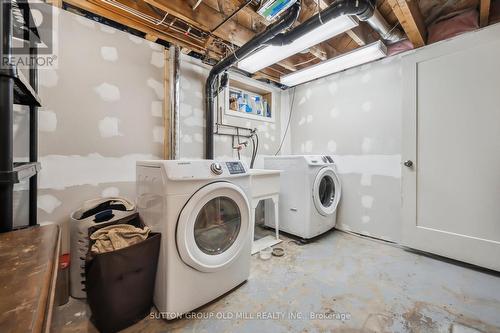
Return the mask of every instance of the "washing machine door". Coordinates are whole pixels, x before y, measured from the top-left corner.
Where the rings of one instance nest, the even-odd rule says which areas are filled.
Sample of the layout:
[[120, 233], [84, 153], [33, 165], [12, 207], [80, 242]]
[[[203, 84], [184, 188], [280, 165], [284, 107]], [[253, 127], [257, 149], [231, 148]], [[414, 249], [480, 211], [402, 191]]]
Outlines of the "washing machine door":
[[182, 260], [188, 265], [197, 270], [204, 272], [212, 272], [223, 269], [232, 263], [242, 252], [250, 237], [250, 206], [245, 194], [238, 186], [228, 182], [216, 182], [205, 186], [199, 190], [192, 196], [184, 207], [179, 217], [176, 235], [177, 247]]
[[317, 210], [320, 214], [325, 216], [333, 214], [337, 208], [340, 199], [341, 191], [341, 187], [340, 182], [333, 168], [329, 167], [323, 167], [318, 173], [315, 179], [313, 187], [313, 201]]

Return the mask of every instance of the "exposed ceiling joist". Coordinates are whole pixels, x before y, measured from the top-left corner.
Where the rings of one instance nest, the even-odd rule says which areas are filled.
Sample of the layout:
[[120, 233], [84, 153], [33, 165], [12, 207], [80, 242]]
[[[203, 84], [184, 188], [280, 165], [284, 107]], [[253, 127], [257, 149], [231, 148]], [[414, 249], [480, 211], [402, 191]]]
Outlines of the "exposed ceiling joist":
[[[189, 34], [190, 27], [186, 30], [182, 30], [180, 31], [170, 24], [156, 24], [162, 22], [166, 17], [163, 13], [159, 13], [153, 8], [143, 1], [127, 0], [89, 0], [87, 1], [107, 9], [115, 13], [129, 17], [153, 29], [158, 30], [172, 37], [176, 40], [180, 40], [186, 45], [179, 45], [185, 47], [193, 46], [190, 48], [201, 48], [204, 41], [203, 37], [193, 34]], [[151, 19], [156, 19], [158, 22], [151, 22]], [[146, 14], [146, 18], [141, 17]], [[137, 15], [133, 13], [141, 13]], [[176, 22], [175, 18], [172, 22]]]
[[334, 57], [338, 55], [339, 53], [339, 51], [330, 44], [326, 42], [323, 42], [319, 45], [325, 50], [326, 53], [326, 57], [329, 59]]
[[98, 4], [90, 1], [82, 0], [65, 0], [64, 2], [75, 7], [98, 15], [110, 20], [129, 27], [147, 34], [153, 35], [164, 40], [184, 47], [188, 47], [199, 52], [204, 52], [204, 46], [193, 42], [189, 42], [184, 35], [184, 40], [172, 32], [168, 33], [159, 29], [156, 27], [152, 27], [141, 20], [137, 18], [132, 17], [115, 9], [101, 6], [102, 2]]
[[[184, 53], [194, 52], [204, 55], [207, 59], [218, 60], [234, 50], [233, 45], [242, 46], [272, 23], [257, 13], [256, 2], [245, 0], [65, 0], [45, 0], [55, 6], [61, 6], [63, 1], [69, 5], [142, 32], [145, 39], [152, 41], [162, 40], [179, 46]], [[264, 78], [279, 82], [280, 76], [305, 68], [370, 43], [380, 37], [368, 24], [361, 22], [359, 26], [320, 43], [304, 51], [289, 57], [256, 73], [257, 77]], [[376, 6], [392, 28], [401, 24], [410, 41], [417, 47], [425, 45], [427, 32], [424, 18], [429, 22], [429, 13], [426, 9], [424, 0], [380, 0]], [[335, 0], [302, 0], [302, 9], [295, 27], [332, 4]], [[472, 3], [468, 8], [479, 5], [481, 28], [496, 20], [495, 0], [464, 0]], [[450, 5], [451, 9], [460, 7], [458, 3]], [[219, 25], [218, 29], [213, 31]]]
[[408, 37], [415, 47], [423, 47], [426, 43], [426, 37], [427, 33], [426, 26], [423, 19], [420, 9], [416, 0], [387, 0], [391, 6], [394, 13], [398, 19], [400, 23]]
[[[187, 2], [183, 0], [144, 0], [148, 3], [162, 10], [180, 18], [207, 31], [210, 31], [225, 19], [224, 15], [206, 4], [202, 3], [201, 2], [197, 9], [194, 13]], [[238, 46], [242, 45], [252, 38], [256, 33], [230, 20], [213, 32], [214, 35], [225, 40], [228, 40], [228, 36], [233, 36], [238, 37], [228, 41]], [[281, 62], [278, 64], [290, 71], [296, 71], [296, 68], [289, 62]], [[210, 36], [207, 42], [211, 43]], [[254, 12], [255, 16], [260, 16], [259, 15]]]
[[393, 26], [399, 22], [390, 4], [389, 4], [388, 0], [382, 0], [377, 2], [377, 8], [382, 15], [387, 21], [391, 26]]
[[197, 9], [196, 8], [200, 5], [203, 0], [197, 0], [197, 1], [193, 7], [193, 11]]
[[292, 61], [286, 59], [284, 60], [283, 60], [278, 63], [277, 64], [284, 68], [285, 68], [290, 71], [293, 72], [297, 71], [297, 69]]
[[347, 31], [346, 33], [357, 45], [362, 46], [369, 44], [372, 41], [370, 37], [370, 31], [369, 27], [365, 24], [364, 23], [360, 23], [360, 25], [352, 29]]
[[489, 21], [490, 9], [491, 1], [489, 0], [480, 0], [480, 27], [484, 27], [488, 25]]
[[[267, 26], [271, 23], [267, 21], [267, 20], [258, 14], [249, 7], [245, 7], [242, 11], [253, 19], [262, 24], [266, 26]], [[314, 55], [323, 60], [326, 60], [326, 56], [327, 52], [323, 47], [319, 46], [314, 46], [309, 49], [309, 52]], [[296, 71], [297, 69], [293, 67], [293, 65], [289, 62], [282, 62], [278, 62], [281, 66], [293, 71]], [[239, 3], [241, 1], [235, 0]]]
[[[363, 46], [367, 44], [367, 37], [366, 30], [360, 26], [359, 26], [355, 28], [347, 31], [346, 32], [359, 46]], [[315, 0], [313, 1], [317, 1], [320, 10], [324, 10], [325, 9], [329, 6], [331, 1], [330, 2], [325, 0]]]
[[64, 1], [60, 0], [47, 0], [47, 3], [51, 4], [53, 6], [60, 8], [62, 7], [62, 2]]
[[154, 35], [150, 33], [146, 33], [145, 38], [147, 40], [152, 42], [156, 42], [158, 40], [158, 36], [156, 35]]
[[[210, 31], [226, 18], [224, 15], [215, 9], [202, 2], [194, 12], [191, 6], [186, 0], [143, 0], [156, 8], [180, 18], [185, 21], [206, 31]], [[217, 31], [214, 31], [214, 35], [238, 46], [241, 46], [253, 37], [255, 33], [249, 29], [242, 26], [233, 21], [229, 21], [217, 29]]]

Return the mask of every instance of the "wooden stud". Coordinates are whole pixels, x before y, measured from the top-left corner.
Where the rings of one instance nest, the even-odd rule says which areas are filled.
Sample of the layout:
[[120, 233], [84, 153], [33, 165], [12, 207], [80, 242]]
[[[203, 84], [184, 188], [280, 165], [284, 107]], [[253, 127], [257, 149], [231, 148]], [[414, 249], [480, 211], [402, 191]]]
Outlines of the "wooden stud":
[[60, 8], [62, 8], [62, 2], [64, 1], [60, 0], [48, 0], [47, 3], [51, 4], [53, 6]]
[[285, 59], [281, 61], [276, 64], [292, 72], [298, 71], [297, 70], [297, 68], [296, 68], [294, 63], [287, 59]]
[[148, 33], [145, 35], [145, 39], [152, 42], [156, 42], [158, 40], [158, 36]]
[[379, 3], [377, 7], [379, 11], [386, 20], [392, 26], [399, 22], [391, 6], [388, 1], [389, 0], [381, 0], [377, 3]]
[[323, 61], [326, 60], [327, 60], [326, 52], [322, 50], [318, 47], [313, 47], [309, 48], [308, 52], [317, 58]]
[[403, 28], [409, 39], [413, 43], [414, 47], [423, 47], [426, 43], [426, 36], [427, 32], [425, 24], [417, 2], [416, 0], [388, 0], [391, 7]]
[[370, 33], [369, 28], [364, 22], [360, 22], [360, 25], [350, 30], [346, 31], [346, 34], [350, 36], [353, 41], [359, 46], [363, 46], [369, 44], [367, 43], [370, 43], [369, 31]]
[[489, 21], [489, 17], [490, 11], [491, 1], [489, 0], [480, 0], [480, 18], [479, 23], [480, 21], [480, 27], [484, 27], [488, 25]]
[[339, 54], [339, 51], [332, 46], [326, 42], [322, 42], [321, 45], [322, 48], [326, 51], [326, 55], [327, 59], [333, 58]]

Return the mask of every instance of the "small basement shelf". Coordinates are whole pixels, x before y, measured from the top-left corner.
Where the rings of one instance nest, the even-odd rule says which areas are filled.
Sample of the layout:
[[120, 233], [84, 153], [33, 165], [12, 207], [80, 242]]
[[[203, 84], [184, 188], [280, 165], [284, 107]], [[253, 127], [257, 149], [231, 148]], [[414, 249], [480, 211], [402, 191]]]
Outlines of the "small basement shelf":
[[[37, 175], [42, 166], [38, 161], [38, 128], [37, 113], [41, 103], [40, 98], [37, 93], [38, 79], [37, 61], [30, 61], [29, 72], [29, 81], [15, 65], [8, 65], [0, 67], [0, 93], [3, 97], [0, 101], [0, 132], [11, 135], [3, 135], [0, 141], [0, 193], [2, 197], [0, 204], [0, 232], [8, 232], [14, 230], [14, 185], [29, 180], [29, 226], [37, 226]], [[8, 59], [12, 59], [13, 53], [13, 40], [19, 40], [27, 45], [30, 59], [36, 58], [38, 54], [37, 45], [40, 41], [40, 37], [34, 21], [29, 2], [14, 0], [4, 0], [2, 4], [2, 29], [0, 29], [0, 44], [3, 48], [2, 56]], [[13, 162], [13, 151], [14, 139], [12, 135], [14, 104], [29, 106], [29, 162]]]
[[34, 106], [41, 107], [41, 101], [38, 95], [35, 91], [31, 86], [21, 71], [18, 70], [16, 66], [12, 66], [8, 69], [0, 69], [0, 76], [5, 76], [10, 77], [14, 79], [14, 103], [17, 104], [27, 106]]
[[14, 184], [22, 182], [30, 178], [38, 173], [41, 169], [41, 162], [14, 162], [13, 171], [9, 172], [0, 172], [0, 183], [10, 183]]
[[266, 89], [262, 86], [244, 82], [231, 78], [229, 81], [229, 85], [225, 90], [224, 95], [224, 105], [225, 115], [267, 122], [275, 122], [275, 110], [272, 105], [275, 105], [275, 94], [270, 90]]

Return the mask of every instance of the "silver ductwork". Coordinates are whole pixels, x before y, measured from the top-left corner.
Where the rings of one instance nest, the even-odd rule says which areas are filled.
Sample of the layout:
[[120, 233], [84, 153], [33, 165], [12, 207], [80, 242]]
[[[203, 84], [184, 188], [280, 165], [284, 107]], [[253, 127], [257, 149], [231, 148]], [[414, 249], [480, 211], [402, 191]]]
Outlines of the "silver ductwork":
[[381, 37], [387, 44], [392, 44], [400, 41], [407, 38], [400, 29], [396, 27], [391, 27], [387, 22], [380, 12], [375, 8], [372, 16], [365, 20]]
[[175, 160], [180, 158], [180, 50], [178, 46], [171, 45], [170, 48], [170, 80], [171, 84], [170, 95], [170, 120], [169, 141], [170, 145], [169, 154], [170, 154], [169, 159]]

